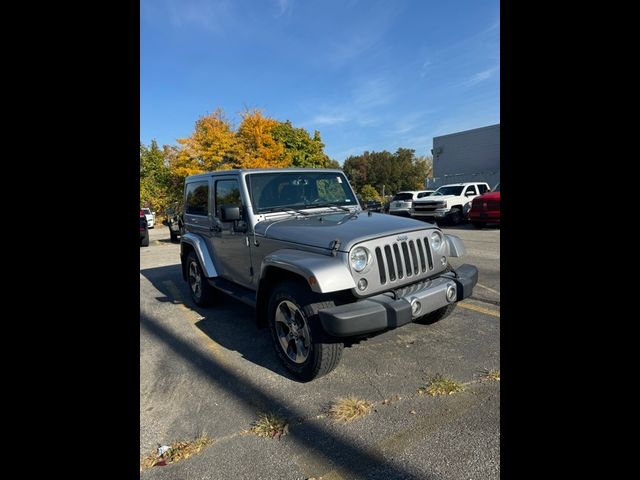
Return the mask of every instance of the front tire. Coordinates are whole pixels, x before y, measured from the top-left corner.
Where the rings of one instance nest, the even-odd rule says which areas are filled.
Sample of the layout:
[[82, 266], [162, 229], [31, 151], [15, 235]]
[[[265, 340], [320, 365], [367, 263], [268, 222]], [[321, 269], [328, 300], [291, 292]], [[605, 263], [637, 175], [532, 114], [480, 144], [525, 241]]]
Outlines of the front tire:
[[172, 243], [174, 243], [178, 242], [178, 234], [175, 232], [171, 230], [170, 231], [170, 239]]
[[148, 247], [149, 245], [149, 235], [148, 230], [145, 234], [145, 235], [141, 240], [140, 245], [144, 247]]
[[453, 225], [459, 225], [462, 221], [462, 212], [460, 208], [458, 207], [453, 207], [450, 214], [449, 219], [450, 223]]
[[318, 313], [321, 309], [330, 307], [335, 305], [333, 301], [325, 295], [319, 295], [291, 281], [286, 281], [276, 286], [271, 293], [268, 308], [268, 324], [274, 347], [278, 356], [287, 370], [303, 381], [309, 381], [327, 374], [339, 365], [344, 346], [342, 342], [332, 341], [322, 329]]
[[189, 284], [192, 299], [198, 306], [205, 307], [211, 305], [215, 299], [215, 293], [213, 288], [207, 281], [202, 269], [199, 261], [195, 253], [192, 251], [188, 253], [186, 265], [187, 271], [187, 280]]
[[485, 227], [485, 223], [483, 222], [472, 222], [473, 227], [475, 227], [477, 229], [481, 229]]

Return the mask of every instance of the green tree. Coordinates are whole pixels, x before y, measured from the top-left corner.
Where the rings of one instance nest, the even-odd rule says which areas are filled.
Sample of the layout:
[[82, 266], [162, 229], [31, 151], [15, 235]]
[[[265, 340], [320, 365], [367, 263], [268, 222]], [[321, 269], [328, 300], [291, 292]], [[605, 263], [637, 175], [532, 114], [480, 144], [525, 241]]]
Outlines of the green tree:
[[272, 131], [273, 138], [284, 146], [285, 150], [284, 155], [289, 159], [289, 165], [293, 167], [310, 168], [327, 168], [331, 163], [331, 159], [323, 152], [324, 146], [321, 140], [320, 132], [316, 130], [312, 139], [304, 128], [296, 128], [292, 126], [291, 122], [287, 120], [286, 122], [280, 122]]
[[380, 201], [381, 197], [377, 190], [372, 186], [367, 184], [363, 186], [360, 190], [360, 194], [361, 198], [365, 201], [375, 200], [376, 201]]
[[431, 171], [431, 157], [415, 157], [414, 149], [399, 148], [394, 154], [387, 151], [377, 152], [365, 151], [362, 155], [351, 156], [344, 162], [344, 170], [352, 184], [359, 191], [368, 184], [374, 187], [378, 192], [393, 193], [403, 190], [416, 190], [424, 187], [425, 180]]
[[153, 139], [148, 147], [140, 142], [140, 207], [150, 207], [154, 211], [162, 211], [166, 206], [170, 175], [168, 166], [165, 161], [164, 151], [159, 148], [155, 139]]

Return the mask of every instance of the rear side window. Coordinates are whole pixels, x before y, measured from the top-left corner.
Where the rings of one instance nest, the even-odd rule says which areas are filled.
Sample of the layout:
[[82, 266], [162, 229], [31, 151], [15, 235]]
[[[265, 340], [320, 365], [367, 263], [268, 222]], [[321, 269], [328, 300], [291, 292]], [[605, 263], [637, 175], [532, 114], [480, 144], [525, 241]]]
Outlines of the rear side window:
[[209, 189], [208, 182], [203, 182], [191, 183], [187, 185], [186, 194], [186, 214], [207, 216], [208, 212], [208, 207]]
[[489, 190], [487, 186], [483, 184], [479, 184], [478, 187], [480, 195], [481, 194], [483, 194]]
[[476, 195], [477, 193], [475, 186], [472, 185], [468, 187], [465, 193], [467, 194], [471, 193], [470, 194]]
[[412, 200], [413, 198], [413, 194], [411, 193], [399, 193], [395, 195], [392, 200], [395, 201], [401, 201]]
[[418, 192], [417, 198], [423, 198], [428, 196], [432, 193], [430, 192], [420, 192], [419, 194]]

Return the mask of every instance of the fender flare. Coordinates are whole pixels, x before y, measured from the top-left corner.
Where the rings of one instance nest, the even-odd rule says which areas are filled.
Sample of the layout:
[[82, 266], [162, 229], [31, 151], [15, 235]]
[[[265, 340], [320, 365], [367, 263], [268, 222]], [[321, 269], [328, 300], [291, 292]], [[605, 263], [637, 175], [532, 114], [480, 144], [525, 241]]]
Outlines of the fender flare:
[[447, 241], [449, 253], [449, 257], [460, 257], [465, 256], [467, 252], [462, 240], [458, 237], [454, 235], [446, 234], [445, 233], [445, 237]]
[[266, 272], [269, 267], [275, 267], [289, 271], [298, 275], [305, 279], [312, 291], [319, 293], [327, 293], [356, 288], [355, 283], [348, 267], [336, 257], [304, 251], [289, 249], [280, 249], [264, 257], [261, 266], [260, 279], [264, 278]]
[[[187, 233], [181, 236], [181, 243], [189, 244], [193, 249], [195, 251], [201, 266], [206, 277], [210, 278], [219, 276], [212, 259], [206, 246], [205, 240], [201, 237], [192, 233]], [[185, 259], [181, 250], [181, 255], [183, 266]]]

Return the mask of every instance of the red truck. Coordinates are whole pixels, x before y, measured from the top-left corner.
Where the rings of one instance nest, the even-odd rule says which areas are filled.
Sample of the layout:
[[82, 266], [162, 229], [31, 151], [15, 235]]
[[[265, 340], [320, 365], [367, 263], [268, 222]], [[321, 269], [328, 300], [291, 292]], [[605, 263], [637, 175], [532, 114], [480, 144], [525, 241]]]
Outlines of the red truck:
[[487, 223], [500, 224], [500, 184], [498, 183], [492, 192], [488, 192], [473, 199], [472, 205], [468, 215], [468, 219], [475, 228], [483, 228]]

